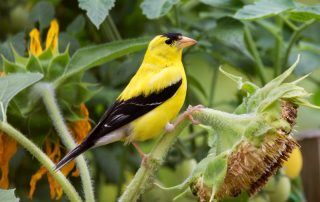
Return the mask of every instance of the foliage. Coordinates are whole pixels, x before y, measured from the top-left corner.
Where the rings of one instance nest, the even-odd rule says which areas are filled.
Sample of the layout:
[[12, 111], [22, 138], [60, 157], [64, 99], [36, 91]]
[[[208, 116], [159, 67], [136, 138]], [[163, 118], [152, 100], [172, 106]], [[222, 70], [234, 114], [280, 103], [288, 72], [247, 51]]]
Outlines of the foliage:
[[8, 190], [4, 190], [0, 189], [0, 201], [13, 202], [19, 202], [19, 199], [15, 197], [14, 191], [15, 191], [14, 189]]
[[[314, 5], [306, 0], [295, 1], [291, 0], [275, 1], [260, 0], [256, 1], [216, 0], [186, 1], [173, 0], [151, 1], [126, 1], [105, 0], [83, 1], [79, 0], [77, 4], [59, 0], [51, 1], [13, 1], [5, 0], [0, 3], [1, 20], [0, 47], [0, 71], [5, 72], [6, 76], [0, 78], [0, 96], [3, 107], [0, 119], [5, 120], [24, 134], [41, 148], [47, 138], [53, 143], [59, 139], [56, 128], [50, 119], [38, 84], [49, 84], [66, 123], [70, 124], [83, 119], [80, 109], [81, 103], [86, 103], [93, 125], [97, 122], [105, 110], [113, 101], [129, 80], [141, 63], [143, 51], [151, 37], [158, 34], [175, 31], [198, 40], [198, 45], [185, 51], [183, 60], [188, 78], [188, 93], [185, 106], [202, 104], [208, 107], [230, 112], [235, 110], [238, 114], [246, 113], [256, 108], [258, 102], [248, 100], [247, 95], [252, 96], [270, 81], [283, 73], [300, 53], [302, 59], [294, 71], [296, 77], [314, 72], [300, 83], [310, 92], [314, 93], [311, 98], [314, 103], [319, 105], [320, 41], [318, 36], [320, 13], [319, 5]], [[215, 139], [217, 131], [188, 125], [171, 148], [155, 179], [164, 186], [171, 186], [181, 183], [191, 172], [193, 164], [182, 163], [187, 160], [207, 163], [198, 163], [197, 170], [204, 164], [209, 168], [205, 175], [206, 182], [212, 185], [219, 185], [226, 172], [226, 156], [216, 154], [226, 150], [240, 139], [230, 133], [219, 140]], [[97, 201], [113, 201], [120, 196], [140, 165], [140, 159], [132, 149], [121, 144], [114, 144], [107, 147], [97, 148], [88, 153]], [[21, 147], [10, 163], [10, 188], [16, 188], [16, 195], [24, 201], [28, 201], [27, 196], [31, 176], [40, 165]], [[27, 36], [33, 27], [38, 27], [43, 40], [53, 17], [60, 22], [59, 49], [54, 54], [49, 48], [37, 56], [29, 54], [28, 49], [30, 42]], [[141, 201], [171, 201], [180, 191], [167, 191], [152, 185], [141, 197]], [[300, 130], [320, 127], [319, 122], [313, 118], [320, 115], [317, 110], [302, 108], [298, 118], [298, 125]], [[293, 92], [306, 93], [300, 88], [291, 91], [295, 83], [286, 83], [277, 88], [271, 85], [272, 95], [264, 103], [268, 102], [272, 103], [280, 97], [286, 96], [292, 98]], [[40, 181], [33, 200], [48, 201], [50, 197], [47, 184]], [[197, 201], [189, 191], [177, 201]], [[291, 195], [303, 197], [302, 188], [292, 189]], [[153, 143], [141, 144], [146, 153], [151, 150]], [[219, 65], [223, 65], [224, 72], [229, 72], [242, 77], [219, 73]], [[70, 178], [78, 191], [80, 183], [77, 178]], [[189, 171], [182, 177], [178, 177], [181, 169]], [[238, 91], [228, 77], [234, 80], [240, 89]], [[305, 100], [295, 99], [296, 104], [302, 104]], [[248, 200], [248, 195], [241, 195], [239, 199]], [[258, 108], [261, 112], [270, 108]], [[266, 96], [262, 93], [259, 102]], [[291, 180], [292, 188], [295, 180]], [[218, 144], [214, 141], [223, 141]], [[62, 148], [63, 155], [66, 150]]]

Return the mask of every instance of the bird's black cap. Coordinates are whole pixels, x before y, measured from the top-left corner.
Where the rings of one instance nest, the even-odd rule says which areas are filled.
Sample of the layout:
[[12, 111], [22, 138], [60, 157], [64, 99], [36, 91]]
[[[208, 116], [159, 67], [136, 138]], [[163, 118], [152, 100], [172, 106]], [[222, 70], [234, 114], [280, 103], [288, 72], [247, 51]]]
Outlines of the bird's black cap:
[[180, 33], [168, 32], [170, 33], [163, 34], [162, 36], [166, 37], [169, 39], [164, 42], [169, 45], [173, 44], [173, 42], [180, 40], [182, 38], [182, 34]]

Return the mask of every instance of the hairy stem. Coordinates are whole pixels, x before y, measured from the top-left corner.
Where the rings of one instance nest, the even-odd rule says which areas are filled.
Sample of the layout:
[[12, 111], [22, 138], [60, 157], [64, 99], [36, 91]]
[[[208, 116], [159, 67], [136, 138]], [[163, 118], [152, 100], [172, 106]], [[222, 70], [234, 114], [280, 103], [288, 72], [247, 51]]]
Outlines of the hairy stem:
[[175, 130], [167, 134], [163, 134], [153, 149], [143, 161], [142, 160], [141, 166], [128, 186], [125, 191], [120, 198], [118, 202], [133, 202], [137, 201], [140, 196], [148, 186], [152, 183], [152, 179], [155, 174], [163, 162], [170, 148], [176, 140], [178, 136], [181, 132], [187, 125], [187, 121], [184, 121], [175, 128]]
[[249, 26], [244, 26], [244, 35], [246, 39], [248, 46], [249, 50], [252, 54], [254, 58], [256, 63], [255, 68], [256, 66], [256, 71], [258, 74], [260, 78], [262, 84], [265, 85], [266, 81], [263, 71], [264, 70], [264, 66], [261, 58], [259, 54], [256, 46], [250, 31], [248, 27]]
[[77, 192], [70, 182], [67, 179], [60, 171], [56, 172], [53, 170], [54, 164], [42, 150], [35, 145], [32, 141], [27, 138], [17, 130], [8, 123], [6, 122], [0, 122], [0, 130], [4, 132], [6, 134], [14, 139], [27, 150], [44, 166], [59, 184], [62, 188], [66, 194], [70, 201], [77, 202], [81, 202], [82, 200]]
[[[76, 147], [75, 141], [73, 139], [66, 125], [65, 124], [64, 119], [56, 101], [54, 91], [52, 85], [48, 83], [40, 83], [36, 85], [36, 89], [39, 93], [43, 100], [44, 104], [46, 107], [49, 115], [55, 128], [63, 143], [69, 151]], [[90, 175], [89, 170], [83, 155], [81, 155], [76, 158], [76, 162], [78, 167], [79, 167], [82, 184], [85, 196], [85, 202], [95, 202], [93, 188]]]

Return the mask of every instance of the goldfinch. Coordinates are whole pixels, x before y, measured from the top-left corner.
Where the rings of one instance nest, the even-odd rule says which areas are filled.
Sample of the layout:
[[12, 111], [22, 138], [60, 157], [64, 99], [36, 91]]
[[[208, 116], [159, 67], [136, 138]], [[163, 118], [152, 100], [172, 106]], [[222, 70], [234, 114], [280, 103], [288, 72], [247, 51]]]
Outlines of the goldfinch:
[[116, 100], [104, 114], [98, 123], [81, 143], [71, 151], [56, 165], [55, 169], [58, 170], [82, 153], [91, 148], [112, 143], [118, 141], [123, 141], [128, 144], [146, 140], [157, 137], [165, 129], [171, 130], [173, 126], [170, 122], [179, 112], [184, 102], [187, 88], [187, 82], [182, 60], [182, 49], [196, 43], [193, 39], [183, 36], [179, 33], [169, 33], [156, 36], [149, 44], [142, 63], [140, 67], [127, 86]]

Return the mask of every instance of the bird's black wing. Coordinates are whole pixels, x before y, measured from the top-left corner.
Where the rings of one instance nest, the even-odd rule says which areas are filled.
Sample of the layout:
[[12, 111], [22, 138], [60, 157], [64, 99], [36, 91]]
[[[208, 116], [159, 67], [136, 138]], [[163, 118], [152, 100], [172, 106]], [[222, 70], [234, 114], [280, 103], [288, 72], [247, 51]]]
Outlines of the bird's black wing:
[[152, 93], [147, 96], [141, 95], [132, 98], [124, 101], [116, 101], [105, 113], [99, 122], [91, 131], [81, 144], [79, 145], [71, 151], [56, 165], [55, 170], [58, 170], [70, 161], [85, 151], [94, 146], [97, 141], [101, 138], [109, 134], [109, 133], [126, 125], [132, 121], [151, 111], [152, 110], [163, 103], [174, 95], [182, 84], [182, 79], [181, 79], [169, 86], [157, 92]]
[[124, 101], [116, 101], [106, 112], [101, 120], [89, 135], [92, 136], [87, 138], [96, 141], [101, 137], [125, 125], [147, 113], [163, 103], [174, 95], [181, 85], [182, 83], [182, 78], [176, 82], [160, 91], [149, 94], [148, 96], [140, 95]]

